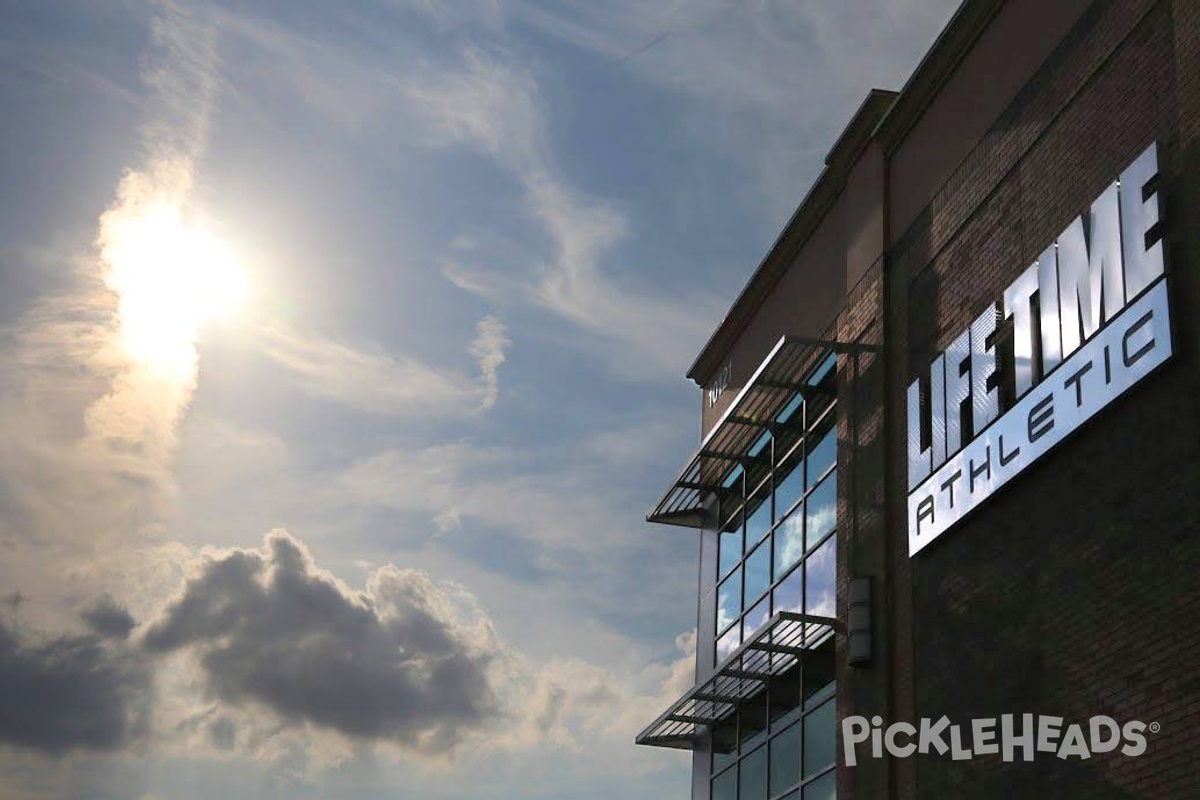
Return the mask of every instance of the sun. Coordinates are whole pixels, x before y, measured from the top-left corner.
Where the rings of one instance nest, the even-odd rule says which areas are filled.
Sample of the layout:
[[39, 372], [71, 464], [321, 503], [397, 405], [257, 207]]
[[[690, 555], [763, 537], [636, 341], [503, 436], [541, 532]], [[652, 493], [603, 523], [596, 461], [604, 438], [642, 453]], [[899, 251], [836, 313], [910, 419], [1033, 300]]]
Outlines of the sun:
[[196, 341], [204, 325], [217, 318], [231, 314], [242, 306], [248, 293], [246, 272], [226, 244], [199, 224], [188, 224], [179, 209], [168, 205], [134, 208], [109, 221], [101, 254], [107, 268], [105, 283], [117, 294], [121, 344], [130, 360], [163, 373], [190, 374], [196, 365]]

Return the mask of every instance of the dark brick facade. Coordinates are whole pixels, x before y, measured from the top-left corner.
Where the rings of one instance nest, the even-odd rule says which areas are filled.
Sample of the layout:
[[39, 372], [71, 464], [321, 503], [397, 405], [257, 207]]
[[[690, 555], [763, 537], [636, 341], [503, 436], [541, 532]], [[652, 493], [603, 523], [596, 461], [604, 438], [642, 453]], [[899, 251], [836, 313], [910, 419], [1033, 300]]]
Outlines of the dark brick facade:
[[[839, 714], [881, 715], [888, 722], [946, 715], [969, 731], [970, 719], [1028, 712], [1084, 723], [1094, 714], [1161, 724], [1140, 758], [1113, 753], [1063, 760], [1041, 752], [1031, 764], [988, 754], [957, 762], [946, 756], [870, 759], [839, 769], [839, 798], [1200, 798], [1200, 351], [1196, 319], [1200, 312], [1200, 4], [1192, 0], [1100, 0], [1092, 4], [888, 253], [850, 291], [836, 327], [841, 340], [884, 345], [882, 355], [842, 356], [839, 574], [842, 597], [849, 577], [869, 574], [875, 581], [875, 659], [870, 667], [839, 672]], [[1176, 355], [1170, 363], [1117, 401], [915, 558], [907, 556], [904, 387], [975, 318], [1136, 155], [1155, 139], [1160, 145]]]

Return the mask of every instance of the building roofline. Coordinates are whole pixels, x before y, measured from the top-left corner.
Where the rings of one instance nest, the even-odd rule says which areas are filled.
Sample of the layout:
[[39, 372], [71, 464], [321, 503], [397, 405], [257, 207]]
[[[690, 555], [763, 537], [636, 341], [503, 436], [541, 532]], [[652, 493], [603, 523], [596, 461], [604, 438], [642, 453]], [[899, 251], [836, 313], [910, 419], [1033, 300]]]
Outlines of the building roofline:
[[834, 144], [826, 158], [824, 168], [687, 372], [687, 377], [703, 387], [784, 274], [793, 257], [799, 252], [840, 195], [850, 171], [865, 148], [873, 141], [878, 141], [887, 154], [894, 152], [904, 140], [933, 98], [1000, 9], [1004, 0], [964, 0], [899, 92], [876, 89], [870, 91]]

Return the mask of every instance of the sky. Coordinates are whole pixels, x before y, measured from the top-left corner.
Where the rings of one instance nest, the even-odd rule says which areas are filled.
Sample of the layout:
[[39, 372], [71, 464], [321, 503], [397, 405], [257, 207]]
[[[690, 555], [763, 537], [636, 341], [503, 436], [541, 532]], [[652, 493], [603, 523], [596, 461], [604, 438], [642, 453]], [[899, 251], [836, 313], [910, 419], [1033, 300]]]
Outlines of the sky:
[[633, 737], [692, 682], [698, 538], [691, 531], [646, 525], [644, 516], [697, 445], [701, 391], [683, 375], [822, 167], [824, 156], [870, 87], [899, 89], [955, 8], [952, 0], [673, 0], [669, 2], [194, 0], [7, 0], [0, 35], [0, 767], [0, 799], [23, 798], [655, 798], [688, 796], [688, 755], [633, 745]]

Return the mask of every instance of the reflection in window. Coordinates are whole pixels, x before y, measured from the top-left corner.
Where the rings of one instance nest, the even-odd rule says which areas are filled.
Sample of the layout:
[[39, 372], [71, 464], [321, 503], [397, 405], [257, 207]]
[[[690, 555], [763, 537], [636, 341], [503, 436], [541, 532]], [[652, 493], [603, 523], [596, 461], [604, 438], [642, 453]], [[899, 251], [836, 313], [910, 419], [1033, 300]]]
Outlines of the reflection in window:
[[809, 379], [810, 387], [807, 391], [806, 416], [810, 425], [821, 416], [825, 409], [832, 405], [836, 400], [836, 382], [834, 368], [836, 364], [836, 356], [832, 355], [817, 368]]
[[754, 602], [766, 591], [770, 584], [771, 572], [771, 549], [769, 543], [765, 543], [757, 548], [746, 560], [745, 566], [744, 589], [745, 602], [748, 605]]
[[781, 411], [776, 416], [775, 421], [781, 424], [791, 422], [795, 423], [801, 421], [797, 413], [803, 406], [804, 397], [801, 393], [797, 392], [791, 398]]
[[810, 433], [810, 441], [808, 463], [808, 484], [813, 485], [835, 464], [837, 444], [836, 430], [832, 425], [835, 416], [831, 414], [826, 418], [829, 422], [830, 428], [822, 434]]
[[716, 651], [716, 659], [719, 664], [722, 661], [735, 651], [741, 642], [741, 626], [736, 624], [731, 628], [717, 640]]
[[803, 697], [806, 708], [812, 708], [831, 693], [835, 678], [835, 658], [833, 637], [829, 637], [821, 644], [810, 651], [805, 659], [803, 674]]
[[770, 530], [771, 524], [771, 500], [769, 496], [764, 498], [758, 507], [752, 512], [747, 520], [746, 529], [745, 547], [749, 549], [763, 539]]
[[[792, 395], [776, 417], [781, 426], [758, 437], [747, 453], [752, 459], [733, 469], [724, 482], [727, 493], [721, 499], [715, 644], [717, 663], [726, 663], [745, 641], [759, 634], [773, 614], [785, 611], [836, 617], [836, 523], [837, 501], [836, 472], [836, 358], [831, 354], [805, 379], [806, 388]], [[813, 635], [803, 665], [771, 677], [761, 693], [738, 704], [730, 717], [712, 727], [712, 800], [835, 800], [836, 786], [832, 768], [836, 761], [834, 640], [826, 628], [809, 627]]]
[[719, 540], [719, 563], [720, 577], [723, 577], [736, 567], [743, 554], [741, 530], [740, 515], [728, 524], [732, 526], [732, 530], [722, 530]]
[[[800, 688], [801, 684], [800, 670], [792, 670], [772, 680], [770, 690], [770, 699], [769, 714], [772, 731], [778, 731], [784, 728], [792, 721], [798, 718], [801, 708]], [[800, 749], [796, 750], [798, 759]]]
[[799, 561], [804, 551], [803, 522], [804, 515], [799, 508], [798, 510], [781, 523], [776, 529], [774, 536], [774, 566], [775, 574], [780, 575], [786, 573], [789, 568]]
[[717, 630], [721, 631], [740, 616], [742, 608], [741, 571], [735, 571], [718, 587], [717, 608]]
[[740, 765], [740, 790], [738, 800], [767, 800], [767, 776], [766, 772], [767, 762], [767, 747], [761, 747], [744, 758]]
[[803, 585], [803, 570], [797, 569], [790, 574], [786, 579], [778, 584], [774, 591], [774, 611], [790, 611], [800, 613], [802, 609]]
[[771, 442], [771, 434], [768, 432], [763, 432], [751, 446], [748, 451], [749, 458], [757, 458], [765, 454], [769, 454], [768, 446]]
[[836, 756], [836, 735], [835, 702], [829, 701], [805, 717], [803, 723], [803, 773], [806, 778], [834, 763]]
[[803, 800], [836, 800], [837, 795], [836, 786], [836, 772], [832, 772], [812, 782], [804, 787], [803, 794]]
[[741, 705], [739, 712], [739, 735], [742, 754], [747, 753], [766, 738], [768, 726], [768, 698], [766, 694], [760, 694]]
[[765, 625], [769, 618], [771, 613], [770, 606], [770, 597], [766, 596], [749, 611], [744, 618], [743, 626], [745, 633], [744, 639], [750, 639], [752, 635]]
[[711, 735], [712, 751], [712, 772], [715, 774], [736, 761], [737, 748], [736, 725], [736, 714], [713, 726]]
[[743, 467], [738, 463], [730, 472], [722, 483], [722, 486], [727, 489], [740, 488], [741, 484], [741, 479], [744, 473]]
[[804, 489], [804, 469], [803, 458], [794, 462], [794, 467], [781, 480], [777, 478], [775, 493], [775, 511], [777, 519], [782, 518], [795, 504], [802, 496]]
[[806, 549], [812, 547], [834, 528], [836, 523], [837, 505], [837, 494], [836, 473], [832, 473], [808, 495], [805, 508], [806, 526]]
[[738, 767], [734, 766], [712, 780], [712, 800], [737, 800], [737, 777]]
[[833, 376], [833, 371], [836, 366], [837, 358], [836, 353], [830, 352], [823, 360], [813, 371], [807, 382], [812, 385], [819, 385], [823, 390], [830, 391], [829, 381]]
[[836, 537], [831, 537], [808, 557], [803, 564], [807, 575], [805, 589], [805, 613], [830, 617], [835, 616], [836, 608]]
[[797, 724], [788, 728], [770, 742], [770, 793], [774, 795], [789, 788], [797, 783], [800, 776], [801, 726]]

